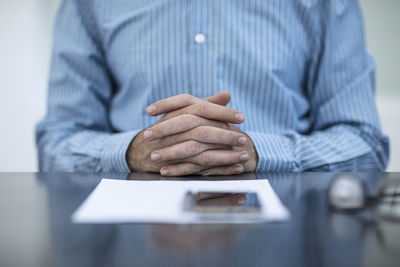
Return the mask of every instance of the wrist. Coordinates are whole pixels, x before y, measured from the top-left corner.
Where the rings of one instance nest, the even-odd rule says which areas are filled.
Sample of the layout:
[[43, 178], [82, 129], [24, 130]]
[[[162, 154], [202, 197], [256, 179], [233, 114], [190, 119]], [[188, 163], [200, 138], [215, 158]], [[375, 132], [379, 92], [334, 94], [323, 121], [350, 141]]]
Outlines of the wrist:
[[248, 140], [248, 142], [246, 146], [246, 151], [248, 151], [249, 155], [249, 159], [244, 165], [245, 172], [254, 172], [256, 169], [258, 162], [258, 154], [256, 149], [250, 136], [243, 132], [246, 136]]
[[139, 145], [137, 145], [140, 141], [142, 134], [142, 132], [145, 130], [142, 130], [134, 137], [128, 147], [126, 154], [126, 161], [129, 168], [131, 172], [140, 170], [140, 167], [136, 165], [141, 161], [138, 159], [137, 146]]

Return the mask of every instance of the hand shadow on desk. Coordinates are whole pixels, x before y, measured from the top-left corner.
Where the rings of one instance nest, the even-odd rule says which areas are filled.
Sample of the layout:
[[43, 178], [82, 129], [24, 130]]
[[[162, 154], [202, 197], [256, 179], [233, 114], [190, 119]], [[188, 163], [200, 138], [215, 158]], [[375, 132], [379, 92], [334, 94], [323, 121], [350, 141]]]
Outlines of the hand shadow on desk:
[[196, 175], [182, 176], [176, 177], [162, 176], [162, 175], [158, 173], [140, 172], [132, 172], [127, 175], [127, 180], [183, 180], [181, 181], [190, 180], [250, 180], [257, 179], [257, 174], [255, 173], [247, 173], [239, 175], [221, 176], [200, 176]]

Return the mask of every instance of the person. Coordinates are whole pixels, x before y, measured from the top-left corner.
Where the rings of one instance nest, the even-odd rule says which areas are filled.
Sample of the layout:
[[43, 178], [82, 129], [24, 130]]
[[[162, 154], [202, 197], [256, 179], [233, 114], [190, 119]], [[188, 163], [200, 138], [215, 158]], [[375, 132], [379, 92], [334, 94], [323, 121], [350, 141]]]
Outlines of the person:
[[389, 139], [382, 134], [374, 100], [375, 80], [375, 63], [366, 50], [362, 14], [357, 0], [316, 0], [182, 1], [166, 0], [127, 1], [66, 0], [61, 4], [54, 27], [54, 44], [49, 85], [47, 116], [37, 125], [36, 132], [40, 171], [127, 172], [131, 171], [158, 172], [165, 176], [201, 175], [228, 175], [246, 172], [357, 171], [384, 171], [389, 155]]

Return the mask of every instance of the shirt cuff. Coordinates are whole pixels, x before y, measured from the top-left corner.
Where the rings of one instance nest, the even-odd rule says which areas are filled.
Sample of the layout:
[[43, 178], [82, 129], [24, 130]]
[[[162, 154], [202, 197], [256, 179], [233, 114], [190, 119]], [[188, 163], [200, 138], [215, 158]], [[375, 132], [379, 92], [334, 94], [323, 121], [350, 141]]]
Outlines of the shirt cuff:
[[246, 133], [251, 139], [257, 152], [258, 157], [258, 161], [256, 169], [256, 172], [296, 172], [298, 168], [296, 162], [293, 151], [290, 139], [283, 135], [275, 134], [267, 134], [256, 132], [252, 132], [250, 131]]
[[112, 134], [107, 141], [104, 147], [103, 153], [101, 158], [102, 170], [106, 172], [131, 172], [126, 160], [126, 153], [128, 148], [130, 144], [134, 138], [141, 130], [134, 130], [132, 131]]

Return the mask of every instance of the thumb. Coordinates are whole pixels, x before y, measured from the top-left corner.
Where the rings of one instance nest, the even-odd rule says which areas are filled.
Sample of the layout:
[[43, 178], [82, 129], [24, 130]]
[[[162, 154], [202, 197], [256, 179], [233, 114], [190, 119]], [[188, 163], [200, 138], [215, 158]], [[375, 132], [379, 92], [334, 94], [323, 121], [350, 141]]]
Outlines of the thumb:
[[231, 93], [230, 95], [229, 91], [225, 90], [225, 91], [220, 92], [212, 96], [205, 98], [206, 101], [216, 104], [225, 106], [229, 103], [231, 98]]

